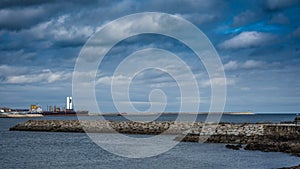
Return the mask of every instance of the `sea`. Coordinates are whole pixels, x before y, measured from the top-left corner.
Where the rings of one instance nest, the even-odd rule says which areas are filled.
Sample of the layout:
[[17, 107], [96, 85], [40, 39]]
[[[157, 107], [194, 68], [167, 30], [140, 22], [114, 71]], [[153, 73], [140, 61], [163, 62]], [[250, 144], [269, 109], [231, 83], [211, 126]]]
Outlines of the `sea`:
[[[73, 120], [78, 118], [75, 116], [46, 116], [41, 118], [0, 118], [0, 168], [3, 169], [25, 168], [23, 169], [39, 168], [72, 169], [76, 168], [93, 169], [97, 168], [106, 169], [140, 169], [145, 168], [182, 169], [187, 168], [220, 169], [267, 169], [294, 166], [300, 164], [300, 158], [285, 153], [275, 152], [267, 152], [240, 150], [232, 150], [225, 148], [225, 144], [221, 144], [181, 142], [168, 151], [153, 157], [141, 158], [130, 158], [118, 156], [107, 151], [93, 142], [86, 133], [43, 132], [9, 131], [9, 128], [19, 123], [32, 119], [42, 119]], [[221, 122], [244, 123], [269, 122], [278, 122], [293, 121], [296, 116], [292, 114], [257, 114], [253, 115], [222, 115]], [[176, 119], [176, 115], [163, 115], [155, 120], [168, 121]], [[121, 116], [106, 116], [106, 120], [122, 121], [127, 119]], [[205, 115], [199, 115], [196, 121], [201, 121], [205, 120]], [[87, 119], [93, 119], [97, 117], [84, 117]]]

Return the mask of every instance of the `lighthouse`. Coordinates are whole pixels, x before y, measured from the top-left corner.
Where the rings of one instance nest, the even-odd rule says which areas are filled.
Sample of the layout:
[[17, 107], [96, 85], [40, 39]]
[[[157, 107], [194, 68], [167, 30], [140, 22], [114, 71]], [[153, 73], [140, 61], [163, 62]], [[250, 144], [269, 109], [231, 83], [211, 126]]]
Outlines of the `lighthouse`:
[[66, 105], [67, 103], [66, 108], [68, 110], [73, 110], [72, 101], [72, 97], [67, 97], [67, 98], [66, 102], [67, 100]]

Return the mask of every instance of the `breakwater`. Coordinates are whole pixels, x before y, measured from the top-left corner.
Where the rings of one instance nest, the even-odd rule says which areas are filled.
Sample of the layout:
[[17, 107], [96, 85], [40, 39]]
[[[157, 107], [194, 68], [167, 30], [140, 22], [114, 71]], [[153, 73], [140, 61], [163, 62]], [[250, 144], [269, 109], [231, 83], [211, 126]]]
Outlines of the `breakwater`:
[[258, 135], [264, 135], [264, 124], [224, 124], [226, 123], [218, 124], [210, 124], [206, 123], [204, 128], [204, 122], [180, 122], [162, 121], [144, 122], [122, 121], [107, 121], [85, 120], [81, 121], [75, 120], [30, 120], [23, 123], [21, 123], [9, 129], [11, 130], [36, 131], [66, 132], [89, 132], [110, 133], [116, 131], [120, 133], [133, 134], [185, 134], [205, 136], [210, 135], [237, 135], [235, 136], [243, 135], [247, 136]]
[[105, 121], [87, 120], [83, 121], [73, 120], [31, 120], [21, 123], [9, 129], [11, 130], [26, 131], [37, 131], [60, 132], [86, 132], [109, 133], [117, 132], [127, 134], [174, 134], [178, 134], [177, 140], [181, 141], [198, 142], [202, 140], [206, 142], [215, 143], [242, 144], [246, 144], [245, 149], [250, 150], [273, 151], [277, 151], [289, 153], [300, 156], [300, 126], [293, 124], [237, 124], [221, 123], [217, 125], [212, 123], [192, 122], [178, 122], [162, 121], [144, 122], [122, 121]]

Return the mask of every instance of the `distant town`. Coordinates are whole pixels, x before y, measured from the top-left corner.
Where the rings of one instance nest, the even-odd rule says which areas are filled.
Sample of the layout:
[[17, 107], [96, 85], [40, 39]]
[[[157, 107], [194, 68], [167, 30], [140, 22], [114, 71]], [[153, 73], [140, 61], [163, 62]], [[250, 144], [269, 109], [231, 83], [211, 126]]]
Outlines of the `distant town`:
[[64, 107], [60, 107], [55, 105], [53, 106], [48, 106], [47, 104], [46, 110], [43, 110], [42, 105], [37, 104], [33, 104], [29, 106], [29, 109], [17, 109], [6, 107], [0, 107], [0, 116], [3, 117], [39, 117], [45, 115], [77, 115], [75, 114], [82, 115], [88, 115], [88, 111], [75, 111], [73, 108], [73, 104], [72, 97], [66, 97], [66, 106]]

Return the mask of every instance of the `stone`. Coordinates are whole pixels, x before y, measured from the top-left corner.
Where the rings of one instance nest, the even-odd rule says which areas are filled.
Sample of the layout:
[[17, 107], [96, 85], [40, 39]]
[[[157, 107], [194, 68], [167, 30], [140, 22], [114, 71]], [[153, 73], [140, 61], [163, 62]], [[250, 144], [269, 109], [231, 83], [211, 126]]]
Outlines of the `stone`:
[[240, 144], [235, 145], [231, 144], [227, 144], [225, 147], [229, 149], [236, 150], [240, 150], [241, 147], [242, 149], [242, 145]]

